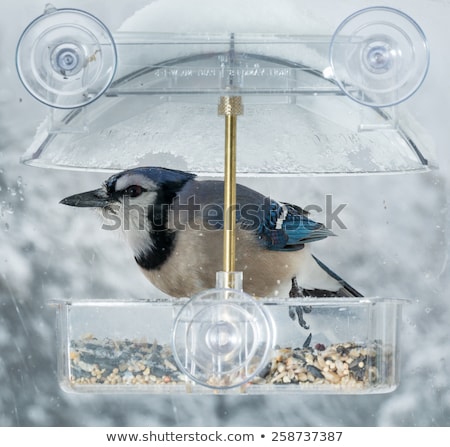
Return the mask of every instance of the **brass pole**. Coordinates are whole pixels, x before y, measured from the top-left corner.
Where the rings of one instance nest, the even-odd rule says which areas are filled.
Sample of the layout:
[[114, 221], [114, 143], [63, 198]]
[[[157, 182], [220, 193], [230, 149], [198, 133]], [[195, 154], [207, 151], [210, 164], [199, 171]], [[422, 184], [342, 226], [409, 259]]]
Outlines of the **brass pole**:
[[[236, 242], [236, 144], [237, 116], [243, 114], [243, 109], [240, 96], [220, 97], [219, 111], [219, 115], [225, 115], [225, 152], [224, 185], [224, 230], [223, 253], [223, 268], [225, 272], [230, 273], [235, 271], [235, 264], [236, 252], [235, 248]], [[229, 288], [233, 288], [233, 284], [228, 284]]]

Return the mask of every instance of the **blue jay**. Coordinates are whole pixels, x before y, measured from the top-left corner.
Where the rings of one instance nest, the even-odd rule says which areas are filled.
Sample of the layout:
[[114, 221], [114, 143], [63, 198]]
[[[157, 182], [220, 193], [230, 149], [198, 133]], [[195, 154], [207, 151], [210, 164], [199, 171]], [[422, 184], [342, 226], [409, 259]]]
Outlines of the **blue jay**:
[[[207, 180], [199, 181], [193, 173], [154, 167], [139, 167], [118, 173], [107, 179], [102, 188], [68, 197], [62, 200], [62, 204], [78, 207], [92, 207], [100, 209], [105, 219], [117, 219], [138, 265], [148, 280], [161, 290], [174, 297], [190, 296], [203, 290], [215, 287], [215, 274], [222, 269], [224, 199], [223, 194], [224, 186], [222, 181]], [[242, 185], [237, 185], [236, 214], [237, 218], [236, 241], [236, 270], [244, 273], [244, 291], [256, 297], [277, 296], [281, 297], [306, 296], [322, 297], [337, 296], [363, 296], [311, 254], [309, 244], [334, 234], [324, 226], [309, 219], [306, 212], [297, 206], [276, 201]]]

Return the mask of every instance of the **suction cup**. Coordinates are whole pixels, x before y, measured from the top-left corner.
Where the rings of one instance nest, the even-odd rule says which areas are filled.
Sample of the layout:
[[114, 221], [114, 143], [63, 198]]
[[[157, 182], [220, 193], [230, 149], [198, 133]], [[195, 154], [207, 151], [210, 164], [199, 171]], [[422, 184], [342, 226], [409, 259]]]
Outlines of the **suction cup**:
[[201, 293], [190, 300], [181, 310], [176, 319], [173, 332], [173, 350], [175, 358], [181, 371], [197, 383], [210, 388], [225, 389], [241, 386], [250, 380], [267, 365], [270, 351], [272, 347], [272, 323], [262, 306], [244, 292], [230, 289], [212, 289]]
[[429, 50], [425, 35], [417, 23], [407, 15], [400, 11], [387, 7], [371, 7], [359, 11], [348, 17], [337, 29], [332, 38], [330, 48], [330, 62], [335, 79], [344, 93], [361, 104], [377, 107], [383, 107], [395, 105], [407, 99], [419, 88], [426, 76], [429, 64]]
[[51, 7], [42, 15], [29, 24], [20, 37], [16, 53], [16, 63], [19, 76], [26, 89], [38, 100], [51, 107], [69, 109], [84, 106], [94, 101], [108, 88], [114, 76], [117, 64], [117, 55], [113, 37], [103, 23], [93, 16], [83, 11], [72, 9], [56, 9]]

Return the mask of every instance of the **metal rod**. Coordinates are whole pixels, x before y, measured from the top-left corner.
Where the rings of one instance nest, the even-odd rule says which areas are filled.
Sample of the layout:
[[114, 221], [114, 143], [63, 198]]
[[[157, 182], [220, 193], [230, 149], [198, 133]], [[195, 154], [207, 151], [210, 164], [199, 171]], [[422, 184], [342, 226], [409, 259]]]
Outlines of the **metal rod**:
[[225, 115], [225, 170], [224, 193], [224, 250], [223, 257], [224, 271], [229, 272], [235, 271], [235, 231], [236, 209], [236, 156], [235, 152], [236, 144], [236, 135], [237, 117], [233, 115]]
[[[223, 253], [223, 268], [225, 272], [230, 273], [235, 271], [236, 245], [236, 146], [237, 124], [237, 116], [243, 114], [243, 109], [240, 96], [225, 97], [221, 97], [219, 107], [219, 115], [225, 115], [225, 152], [224, 185], [224, 230]], [[230, 289], [233, 284], [229, 284]]]

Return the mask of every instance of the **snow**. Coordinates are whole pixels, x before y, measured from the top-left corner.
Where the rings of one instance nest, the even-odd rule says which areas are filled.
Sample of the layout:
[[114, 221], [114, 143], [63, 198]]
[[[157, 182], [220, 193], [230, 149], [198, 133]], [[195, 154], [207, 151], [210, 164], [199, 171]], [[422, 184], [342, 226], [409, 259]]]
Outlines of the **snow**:
[[120, 31], [191, 33], [262, 33], [269, 34], [273, 33], [313, 35], [330, 33], [332, 27], [325, 17], [314, 16], [310, 8], [299, 2], [294, 2], [290, 0], [271, 0], [257, 3], [253, 1], [232, 0], [225, 2], [218, 1], [190, 0], [187, 8], [184, 0], [156, 0], [126, 20], [120, 28]]
[[[163, 426], [240, 426], [365, 426], [369, 425], [450, 426], [450, 310], [447, 293], [450, 288], [448, 260], [450, 218], [448, 214], [450, 161], [447, 106], [450, 102], [450, 91], [447, 78], [449, 66], [446, 46], [449, 30], [444, 18], [449, 16], [450, 3], [443, 1], [401, 0], [376, 2], [403, 9], [421, 23], [429, 39], [432, 57], [429, 75], [419, 92], [401, 107], [409, 111], [433, 139], [440, 170], [423, 175], [297, 179], [286, 187], [282, 179], [275, 179], [270, 185], [258, 179], [246, 179], [247, 184], [275, 197], [301, 205], [323, 203], [325, 195], [332, 194], [334, 204], [348, 203], [340, 216], [348, 229], [336, 230], [339, 237], [316, 244], [314, 252], [354, 285], [363, 289], [366, 294], [410, 298], [411, 302], [404, 310], [404, 322], [401, 333], [402, 358], [400, 387], [394, 393], [374, 396], [258, 396], [83, 396], [66, 394], [59, 389], [56, 376], [55, 314], [46, 304], [50, 298], [83, 297], [87, 298], [140, 297], [156, 293], [136, 268], [125, 245], [110, 232], [100, 230], [100, 222], [93, 214], [60, 207], [58, 201], [69, 194], [97, 187], [106, 178], [103, 174], [44, 170], [20, 165], [18, 161], [46, 114], [46, 109], [29, 97], [18, 81], [13, 63], [14, 48], [22, 29], [44, 9], [45, 2], [20, 0], [4, 6], [0, 30], [0, 50], [4, 64], [0, 68], [3, 83], [0, 90], [0, 203], [6, 203], [11, 211], [0, 213], [0, 385], [0, 425]], [[265, 3], [248, 1], [230, 2], [239, 12], [225, 14], [223, 9], [196, 10], [200, 1], [156, 0], [148, 8], [155, 7], [153, 26], [187, 27], [190, 18], [198, 18], [206, 31], [207, 23], [221, 24], [225, 30], [233, 18], [243, 31], [257, 17], [252, 13], [259, 9], [267, 24], [256, 31], [285, 26], [283, 11], [312, 9], [311, 2], [297, 0]], [[113, 30], [147, 2], [89, 2], [84, 0], [72, 5], [96, 14]], [[333, 28], [352, 12], [371, 3], [367, 1], [343, 0], [337, 9], [334, 0], [317, 0], [313, 5], [320, 22]], [[291, 17], [286, 22], [288, 33], [296, 29], [296, 21]], [[13, 194], [20, 177], [22, 193]], [[135, 26], [138, 18], [128, 20], [126, 26]], [[164, 11], [174, 11], [166, 21]]]

